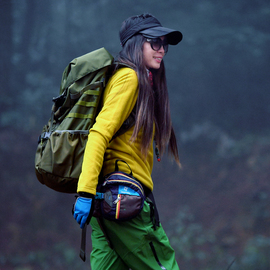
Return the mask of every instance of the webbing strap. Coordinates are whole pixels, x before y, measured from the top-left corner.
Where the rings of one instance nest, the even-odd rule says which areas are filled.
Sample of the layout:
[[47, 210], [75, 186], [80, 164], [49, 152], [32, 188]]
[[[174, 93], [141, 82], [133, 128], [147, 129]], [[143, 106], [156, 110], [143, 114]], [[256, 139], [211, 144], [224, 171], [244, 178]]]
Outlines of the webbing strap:
[[83, 93], [85, 94], [90, 95], [99, 95], [99, 91], [95, 90], [87, 90]]
[[86, 255], [85, 249], [86, 251], [86, 243], [87, 229], [87, 225], [86, 223], [83, 229], [82, 228], [81, 242], [80, 257], [85, 263], [86, 257], [85, 253]]
[[154, 225], [154, 229], [155, 231], [157, 226], [158, 228], [160, 225], [159, 215], [156, 205], [153, 193], [151, 192], [146, 196], [152, 201], [154, 208], [154, 214], [153, 212], [154, 216], [153, 225]]
[[72, 99], [76, 99], [80, 98], [80, 96], [84, 93], [90, 95], [99, 95], [99, 91], [95, 90], [96, 89], [100, 87], [104, 87], [104, 80], [103, 80], [99, 82], [98, 82], [88, 85], [81, 90], [80, 92], [73, 94], [70, 93], [70, 98]]
[[103, 233], [110, 248], [113, 249], [113, 245], [109, 238], [104, 226], [103, 219], [101, 218], [97, 218], [98, 223]]
[[89, 102], [78, 100], [80, 101], [77, 101], [76, 105], [78, 105], [88, 107], [97, 107], [97, 102]]
[[86, 114], [74, 113], [70, 113], [65, 117], [68, 118], [74, 118], [87, 119], [91, 119], [93, 118], [93, 114], [88, 114], [84, 115]]
[[55, 130], [54, 133], [58, 133], [59, 134], [67, 132], [71, 134], [84, 134], [88, 135], [89, 133], [89, 131], [87, 130]]

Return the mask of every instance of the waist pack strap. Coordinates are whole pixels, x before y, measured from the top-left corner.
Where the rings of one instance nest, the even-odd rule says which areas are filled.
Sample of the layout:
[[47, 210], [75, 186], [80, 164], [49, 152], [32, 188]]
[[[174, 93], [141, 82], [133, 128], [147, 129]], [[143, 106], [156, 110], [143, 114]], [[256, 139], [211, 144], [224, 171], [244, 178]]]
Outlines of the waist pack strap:
[[83, 229], [82, 228], [81, 242], [80, 257], [85, 263], [86, 257], [85, 253], [86, 247], [86, 241], [87, 229], [87, 225], [86, 223]]
[[98, 223], [108, 243], [110, 248], [113, 249], [113, 247], [112, 243], [109, 238], [104, 226], [104, 224], [102, 218], [97, 218]]
[[155, 201], [154, 196], [152, 192], [150, 192], [147, 196], [151, 201], [153, 205], [153, 213], [151, 213], [152, 223], [153, 221], [154, 229], [156, 230], [157, 225], [159, 228], [160, 224], [159, 216]]
[[[86, 223], [83, 229], [82, 228], [81, 240], [80, 257], [85, 263], [86, 260], [86, 245], [87, 229], [87, 225]], [[97, 218], [98, 223], [109, 245], [112, 250], [113, 248], [113, 246], [106, 232], [103, 224], [103, 220], [99, 218]]]

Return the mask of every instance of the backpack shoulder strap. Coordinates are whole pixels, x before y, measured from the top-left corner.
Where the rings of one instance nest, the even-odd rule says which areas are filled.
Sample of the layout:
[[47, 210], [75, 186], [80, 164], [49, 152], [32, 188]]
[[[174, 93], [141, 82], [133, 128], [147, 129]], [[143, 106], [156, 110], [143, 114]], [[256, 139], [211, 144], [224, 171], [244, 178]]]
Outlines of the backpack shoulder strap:
[[[136, 115], [136, 103], [132, 111], [128, 117], [124, 122], [120, 128], [115, 134], [111, 140], [111, 141], [117, 137], [123, 134], [127, 131], [133, 126], [135, 125]], [[133, 69], [134, 69], [133, 67], [127, 64], [114, 61], [114, 67], [115, 69], [119, 69], [123, 67], [127, 67]]]
[[120, 128], [115, 134], [111, 140], [111, 141], [117, 137], [123, 134], [127, 131], [133, 126], [135, 125], [135, 118], [136, 114], [135, 110], [136, 104], [128, 118], [126, 119]]

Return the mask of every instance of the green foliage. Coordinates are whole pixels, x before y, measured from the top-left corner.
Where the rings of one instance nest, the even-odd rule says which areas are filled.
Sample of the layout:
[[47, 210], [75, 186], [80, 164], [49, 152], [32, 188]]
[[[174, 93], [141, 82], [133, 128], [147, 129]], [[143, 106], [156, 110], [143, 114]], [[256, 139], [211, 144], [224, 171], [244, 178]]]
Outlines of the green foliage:
[[240, 260], [241, 269], [246, 270], [269, 270], [270, 268], [270, 237], [266, 237], [261, 235], [259, 235], [250, 239], [245, 246], [243, 254]]
[[222, 246], [214, 232], [204, 229], [202, 225], [196, 222], [188, 207], [183, 207], [178, 213], [176, 217], [171, 221], [168, 229], [168, 233], [171, 243], [175, 250], [178, 263], [183, 266], [183, 269], [196, 270], [198, 269], [203, 270], [228, 269], [227, 266], [232, 270], [266, 270], [270, 269], [270, 238], [262, 235], [257, 235], [247, 241], [241, 255], [239, 256], [235, 256], [222, 247]]
[[176, 257], [181, 267], [183, 264], [183, 269], [196, 270], [194, 269], [207, 270], [214, 270], [217, 266], [228, 265], [231, 259], [231, 256], [227, 255], [218, 244], [217, 239], [213, 232], [204, 229], [202, 225], [196, 222], [188, 207], [184, 207], [183, 209], [179, 211], [175, 218], [171, 222], [167, 233], [169, 237], [171, 244], [174, 248], [176, 253]]
[[84, 269], [82, 267], [83, 263], [80, 259], [78, 254], [78, 250], [75, 250], [65, 243], [61, 242], [48, 249], [44, 250], [43, 249], [30, 251], [28, 253], [24, 253], [12, 255], [0, 256], [0, 266], [1, 270], [3, 266], [7, 267], [4, 269], [25, 270], [32, 270], [36, 269], [45, 270], [49, 269], [68, 270]]

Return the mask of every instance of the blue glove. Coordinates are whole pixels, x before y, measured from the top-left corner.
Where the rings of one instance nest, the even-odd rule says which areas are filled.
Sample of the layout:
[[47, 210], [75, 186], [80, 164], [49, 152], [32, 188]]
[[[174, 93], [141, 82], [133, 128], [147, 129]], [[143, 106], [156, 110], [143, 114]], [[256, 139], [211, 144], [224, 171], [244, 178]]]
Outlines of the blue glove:
[[[91, 212], [92, 200], [91, 198], [79, 197], [78, 197], [75, 203], [74, 208], [74, 213], [73, 215], [76, 221], [80, 224], [80, 228], [82, 228], [83, 229], [87, 221], [88, 222], [89, 222], [91, 217], [90, 212]], [[89, 221], [88, 219], [89, 217]]]

